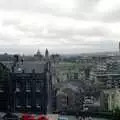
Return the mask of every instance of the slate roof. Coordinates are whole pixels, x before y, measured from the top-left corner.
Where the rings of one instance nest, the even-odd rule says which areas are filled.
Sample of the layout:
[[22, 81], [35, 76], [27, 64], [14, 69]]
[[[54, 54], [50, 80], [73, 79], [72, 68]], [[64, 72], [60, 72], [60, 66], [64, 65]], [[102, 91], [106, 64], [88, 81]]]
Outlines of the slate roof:
[[[24, 69], [24, 73], [32, 73], [33, 69], [35, 72], [36, 73], [40, 73], [44, 72], [45, 68], [45, 62], [33, 61], [24, 61], [22, 65], [22, 63], [17, 63], [15, 69], [15, 73], [19, 73], [23, 71]], [[9, 69], [11, 70], [9, 71], [12, 71], [12, 67], [13, 63], [14, 62], [6, 61], [1, 62]]]

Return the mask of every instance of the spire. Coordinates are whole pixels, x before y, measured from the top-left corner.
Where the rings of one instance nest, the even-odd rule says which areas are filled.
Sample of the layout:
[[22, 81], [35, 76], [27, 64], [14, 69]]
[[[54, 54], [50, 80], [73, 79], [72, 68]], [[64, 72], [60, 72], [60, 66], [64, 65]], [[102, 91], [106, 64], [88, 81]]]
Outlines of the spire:
[[47, 47], [45, 51], [45, 56], [46, 68], [47, 71], [50, 71], [50, 66], [49, 53]]
[[46, 49], [45, 54], [45, 58], [47, 61], [49, 57], [49, 53], [47, 48]]
[[120, 40], [119, 42], [119, 54], [120, 52]]

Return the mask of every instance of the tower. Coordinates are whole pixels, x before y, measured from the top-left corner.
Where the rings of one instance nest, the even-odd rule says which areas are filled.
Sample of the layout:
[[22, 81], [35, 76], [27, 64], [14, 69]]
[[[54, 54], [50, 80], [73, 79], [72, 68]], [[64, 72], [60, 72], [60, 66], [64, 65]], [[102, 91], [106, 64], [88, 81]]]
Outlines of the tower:
[[45, 60], [46, 68], [45, 66], [46, 71], [50, 72], [50, 66], [49, 53], [47, 48], [46, 47], [45, 54]]
[[47, 113], [51, 114], [49, 113], [52, 113], [52, 80], [51, 67], [51, 62], [50, 62], [48, 49], [46, 47], [45, 54], [45, 64], [46, 64], [45, 68], [47, 80], [47, 91], [48, 97], [47, 95], [48, 99], [47, 112]]
[[43, 56], [40, 51], [39, 48], [36, 53], [35, 55], [34, 53], [34, 56], [35, 60], [39, 61], [43, 60]]
[[45, 60], [48, 61], [49, 59], [49, 53], [47, 48], [46, 47], [45, 56]]
[[119, 43], [119, 55], [120, 53], [120, 41]]
[[40, 56], [41, 54], [39, 49], [38, 48], [36, 55]]

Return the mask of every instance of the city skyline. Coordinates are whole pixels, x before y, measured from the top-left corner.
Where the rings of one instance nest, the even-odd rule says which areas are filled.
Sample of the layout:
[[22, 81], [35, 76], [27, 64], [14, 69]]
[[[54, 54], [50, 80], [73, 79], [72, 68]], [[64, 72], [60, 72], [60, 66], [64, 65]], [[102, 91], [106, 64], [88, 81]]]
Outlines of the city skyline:
[[10, 0], [1, 0], [0, 3], [0, 45], [1, 45], [0, 49], [1, 53], [17, 53], [34, 54], [38, 48], [43, 53], [46, 47], [51, 53], [70, 54], [88, 53], [95, 52], [114, 51], [118, 51], [118, 46], [120, 35], [120, 17], [119, 13], [120, 9], [120, 1], [118, 0], [78, 0], [40, 0], [42, 1], [36, 0], [22, 0], [18, 1], [14, 0], [8, 1]]

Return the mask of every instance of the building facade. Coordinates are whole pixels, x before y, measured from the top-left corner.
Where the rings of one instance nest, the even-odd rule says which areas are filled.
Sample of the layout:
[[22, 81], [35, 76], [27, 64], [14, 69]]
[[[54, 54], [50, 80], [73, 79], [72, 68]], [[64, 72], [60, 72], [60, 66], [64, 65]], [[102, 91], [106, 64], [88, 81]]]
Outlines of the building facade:
[[49, 55], [48, 50], [46, 50], [46, 54], [44, 60], [45, 61], [25, 61], [22, 59], [17, 55], [14, 56], [14, 61], [3, 62], [4, 65], [8, 68], [10, 72], [9, 73], [8, 87], [5, 89], [9, 91], [7, 95], [8, 95], [7, 101], [8, 101], [7, 105], [7, 109], [12, 112], [19, 112], [42, 113], [46, 114], [47, 112], [50, 113], [52, 112], [52, 76], [50, 71], [51, 67], [50, 69]]
[[67, 111], [74, 112], [78, 112], [83, 110], [83, 103], [84, 101], [83, 92], [81, 92], [76, 88], [78, 87], [71, 86], [67, 86], [67, 84], [65, 88], [61, 88], [57, 93], [57, 101], [56, 99], [57, 103], [57, 111], [62, 112]]
[[117, 108], [119, 108], [120, 110], [120, 89], [111, 89], [109, 90], [105, 90], [101, 92], [100, 98], [101, 110], [104, 111], [113, 111]]
[[2, 64], [0, 62], [0, 112], [6, 112], [8, 108], [8, 91], [9, 93], [8, 88], [9, 72], [8, 69]]
[[47, 97], [47, 81], [46, 74], [44, 73], [39, 74], [37, 73], [15, 73], [11, 73], [10, 76], [10, 86], [13, 86], [11, 87], [10, 88], [10, 107], [12, 112], [33, 112], [46, 113], [47, 111], [47, 102], [48, 104]]

